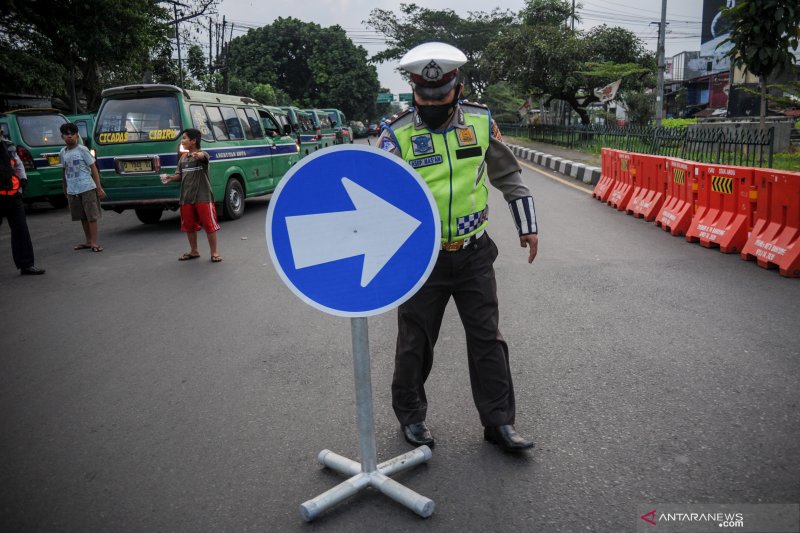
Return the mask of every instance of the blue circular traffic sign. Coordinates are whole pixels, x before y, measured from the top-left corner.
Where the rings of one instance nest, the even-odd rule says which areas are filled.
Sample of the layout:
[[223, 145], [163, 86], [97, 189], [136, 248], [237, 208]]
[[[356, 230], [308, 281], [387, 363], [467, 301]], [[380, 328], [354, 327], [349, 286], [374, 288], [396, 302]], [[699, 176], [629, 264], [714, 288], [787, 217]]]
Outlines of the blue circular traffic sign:
[[390, 310], [410, 298], [423, 284], [432, 270], [438, 255], [441, 231], [437, 207], [428, 187], [416, 171], [401, 159], [382, 150], [361, 145], [341, 145], [319, 151], [303, 159], [281, 180], [273, 194], [267, 214], [266, 235], [268, 252], [282, 280], [303, 301], [324, 312], [340, 316], [355, 317], [370, 316]]

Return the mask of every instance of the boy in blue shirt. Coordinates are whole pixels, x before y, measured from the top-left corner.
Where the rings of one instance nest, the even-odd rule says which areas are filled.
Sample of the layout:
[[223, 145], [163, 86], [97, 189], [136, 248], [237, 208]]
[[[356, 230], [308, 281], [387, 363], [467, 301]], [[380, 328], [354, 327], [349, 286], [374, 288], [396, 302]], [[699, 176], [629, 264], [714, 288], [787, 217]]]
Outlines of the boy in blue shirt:
[[106, 197], [106, 193], [102, 188], [99, 174], [94, 158], [85, 146], [78, 144], [78, 127], [73, 123], [65, 123], [59, 128], [66, 145], [60, 152], [60, 158], [63, 169], [63, 190], [69, 201], [71, 216], [73, 221], [81, 221], [85, 235], [85, 242], [74, 246], [75, 250], [90, 249], [94, 252], [103, 252], [103, 247], [97, 244], [97, 222], [101, 217], [100, 200]]

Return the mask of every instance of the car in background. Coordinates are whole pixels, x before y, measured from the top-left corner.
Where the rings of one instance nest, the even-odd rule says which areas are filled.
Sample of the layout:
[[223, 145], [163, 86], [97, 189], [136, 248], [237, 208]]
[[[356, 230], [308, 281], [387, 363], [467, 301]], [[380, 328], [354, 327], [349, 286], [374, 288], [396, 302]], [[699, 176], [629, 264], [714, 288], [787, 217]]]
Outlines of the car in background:
[[367, 128], [362, 121], [350, 121], [350, 128], [352, 132], [354, 138], [362, 138], [367, 137], [368, 133], [367, 132]]
[[380, 132], [380, 128], [377, 124], [373, 123], [368, 126], [368, 135], [371, 136], [378, 136]]
[[92, 149], [92, 138], [95, 116], [89, 113], [84, 114], [66, 115], [67, 120], [75, 124], [78, 128], [79, 134], [84, 144], [87, 148]]
[[56, 109], [48, 108], [27, 108], [0, 113], [0, 129], [5, 137], [15, 145], [17, 154], [24, 165], [28, 181], [24, 196], [26, 202], [46, 200], [54, 207], [63, 209], [67, 204], [67, 199], [63, 192], [62, 175], [59, 153], [65, 145], [60, 132], [60, 126], [68, 122], [67, 118]]

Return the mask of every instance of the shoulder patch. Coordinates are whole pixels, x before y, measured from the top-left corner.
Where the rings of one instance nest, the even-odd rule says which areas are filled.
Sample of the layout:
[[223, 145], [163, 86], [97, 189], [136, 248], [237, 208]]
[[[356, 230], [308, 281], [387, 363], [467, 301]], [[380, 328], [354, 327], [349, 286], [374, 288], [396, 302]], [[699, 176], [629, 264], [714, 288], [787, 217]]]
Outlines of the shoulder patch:
[[407, 109], [390, 117], [386, 122], [387, 125], [392, 125], [399, 121], [403, 118], [411, 114], [412, 113], [411, 108], [407, 108]]
[[492, 119], [491, 124], [491, 136], [495, 139], [501, 142], [503, 142], [503, 138], [499, 128], [497, 124], [494, 119]]
[[384, 136], [381, 140], [379, 147], [380, 149], [391, 152], [398, 148], [389, 136]]

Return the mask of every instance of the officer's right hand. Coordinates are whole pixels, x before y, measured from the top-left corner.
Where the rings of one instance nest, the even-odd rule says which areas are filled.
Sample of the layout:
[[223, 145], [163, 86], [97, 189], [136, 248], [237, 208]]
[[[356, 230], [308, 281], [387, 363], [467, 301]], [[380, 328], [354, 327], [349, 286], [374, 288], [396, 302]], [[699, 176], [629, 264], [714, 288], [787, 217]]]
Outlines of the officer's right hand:
[[529, 248], [529, 252], [528, 263], [532, 263], [536, 256], [538, 251], [538, 235], [533, 234], [526, 235], [520, 236], [520, 246], [524, 248], [527, 247]]

